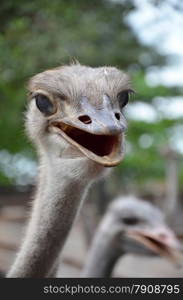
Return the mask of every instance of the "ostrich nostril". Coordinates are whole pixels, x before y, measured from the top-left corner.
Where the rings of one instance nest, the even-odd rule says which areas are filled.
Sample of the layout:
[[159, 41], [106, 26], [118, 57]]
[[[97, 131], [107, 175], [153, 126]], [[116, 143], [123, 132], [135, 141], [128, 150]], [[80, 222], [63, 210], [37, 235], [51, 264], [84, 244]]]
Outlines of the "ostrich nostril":
[[120, 113], [115, 113], [115, 116], [117, 120], [120, 120]]
[[92, 122], [91, 118], [87, 115], [83, 115], [78, 118], [78, 119], [85, 124], [91, 124]]

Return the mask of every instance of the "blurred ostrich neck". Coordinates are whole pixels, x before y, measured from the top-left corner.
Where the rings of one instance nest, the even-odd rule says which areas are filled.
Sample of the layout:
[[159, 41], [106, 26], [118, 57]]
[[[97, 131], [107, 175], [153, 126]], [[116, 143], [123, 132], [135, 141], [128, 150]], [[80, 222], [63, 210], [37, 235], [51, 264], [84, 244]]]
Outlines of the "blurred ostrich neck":
[[78, 210], [90, 184], [102, 169], [99, 165], [95, 166], [95, 164], [84, 157], [72, 158], [65, 159], [60, 157], [53, 157], [53, 155], [45, 152], [41, 154], [40, 179], [32, 210], [31, 217], [22, 247], [7, 277], [45, 277], [48, 273], [59, 253], [65, 241]]
[[86, 264], [82, 273], [82, 277], [99, 277], [103, 278], [106, 277], [111, 277], [112, 272], [114, 268], [114, 266], [118, 259], [122, 254], [122, 252], [116, 244], [118, 241], [117, 235], [113, 232], [111, 226], [107, 231], [103, 231], [102, 226], [105, 222], [102, 222], [95, 236], [90, 249], [89, 254], [87, 258]]

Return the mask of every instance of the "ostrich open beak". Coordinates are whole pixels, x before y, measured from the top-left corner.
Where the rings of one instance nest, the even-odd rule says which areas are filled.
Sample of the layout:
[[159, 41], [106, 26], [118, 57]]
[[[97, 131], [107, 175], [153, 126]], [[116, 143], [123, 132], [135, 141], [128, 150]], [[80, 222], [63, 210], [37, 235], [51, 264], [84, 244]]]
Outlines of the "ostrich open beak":
[[138, 242], [154, 253], [154, 254], [165, 257], [172, 261], [172, 262], [177, 263], [180, 258], [181, 251], [183, 250], [182, 246], [178, 240], [175, 235], [169, 228], [165, 227], [161, 227], [153, 230], [135, 231], [128, 231], [127, 236], [132, 239]]
[[116, 165], [120, 163], [123, 158], [124, 154], [123, 146], [124, 138], [124, 131], [126, 127], [123, 120], [118, 120], [115, 115], [111, 107], [105, 107], [99, 110], [90, 107], [85, 110], [88, 113], [82, 114], [80, 113], [78, 116], [62, 118], [61, 120], [55, 121], [50, 124], [54, 127], [54, 131], [65, 139], [65, 140], [78, 149], [86, 156], [90, 159], [102, 165], [107, 167], [111, 167]]

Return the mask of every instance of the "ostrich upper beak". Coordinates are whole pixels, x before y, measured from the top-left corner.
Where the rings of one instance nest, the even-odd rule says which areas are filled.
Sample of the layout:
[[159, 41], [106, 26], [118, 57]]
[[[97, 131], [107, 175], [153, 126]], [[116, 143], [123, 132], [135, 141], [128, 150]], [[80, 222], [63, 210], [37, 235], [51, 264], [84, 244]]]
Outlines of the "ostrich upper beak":
[[127, 236], [133, 239], [141, 244], [154, 253], [160, 256], [163, 256], [175, 263], [179, 263], [178, 262], [180, 258], [181, 251], [183, 250], [182, 246], [178, 240], [173, 232], [167, 227], [160, 227], [152, 230], [136, 231], [128, 231]]
[[52, 122], [55, 131], [65, 139], [71, 144], [76, 147], [85, 155], [90, 159], [102, 165], [107, 167], [114, 166], [120, 163], [123, 158], [124, 153], [123, 146], [123, 142], [124, 138], [123, 135], [126, 125], [124, 119], [121, 115], [121, 120], [117, 119], [114, 112], [111, 107], [112, 106], [107, 105], [99, 109], [95, 108], [87, 102], [85, 102], [82, 107], [82, 112], [81, 112], [70, 117], [66, 117]]

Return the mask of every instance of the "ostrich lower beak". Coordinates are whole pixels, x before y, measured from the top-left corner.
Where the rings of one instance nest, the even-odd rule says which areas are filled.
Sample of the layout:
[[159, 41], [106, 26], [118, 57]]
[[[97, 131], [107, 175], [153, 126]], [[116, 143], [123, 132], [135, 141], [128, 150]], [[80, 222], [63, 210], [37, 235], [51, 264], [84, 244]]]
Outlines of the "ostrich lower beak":
[[52, 122], [52, 130], [59, 135], [72, 145], [78, 149], [86, 156], [90, 159], [106, 167], [110, 167], [114, 166], [118, 164], [122, 161], [124, 154], [123, 146], [124, 138], [124, 134], [123, 134], [125, 127], [121, 125], [117, 124], [117, 120], [113, 120], [110, 116], [102, 121], [98, 122], [94, 121], [90, 124], [84, 124], [83, 122], [75, 121], [75, 122], [68, 120]]
[[61, 122], [59, 122], [54, 124], [55, 129], [59, 135], [60, 135], [72, 145], [74, 146], [90, 159], [102, 165], [107, 167], [111, 167], [116, 165], [120, 163], [124, 156], [123, 149], [123, 137], [122, 133], [113, 135], [98, 134], [90, 133], [81, 129], [75, 127]]
[[179, 259], [180, 259], [181, 251], [183, 250], [182, 246], [172, 231], [168, 228], [164, 227], [165, 228], [149, 231], [151, 230], [141, 231], [129, 231], [127, 234], [128, 237], [138, 242], [144, 246], [153, 253], [157, 255], [165, 257], [174, 263], [178, 263]]

